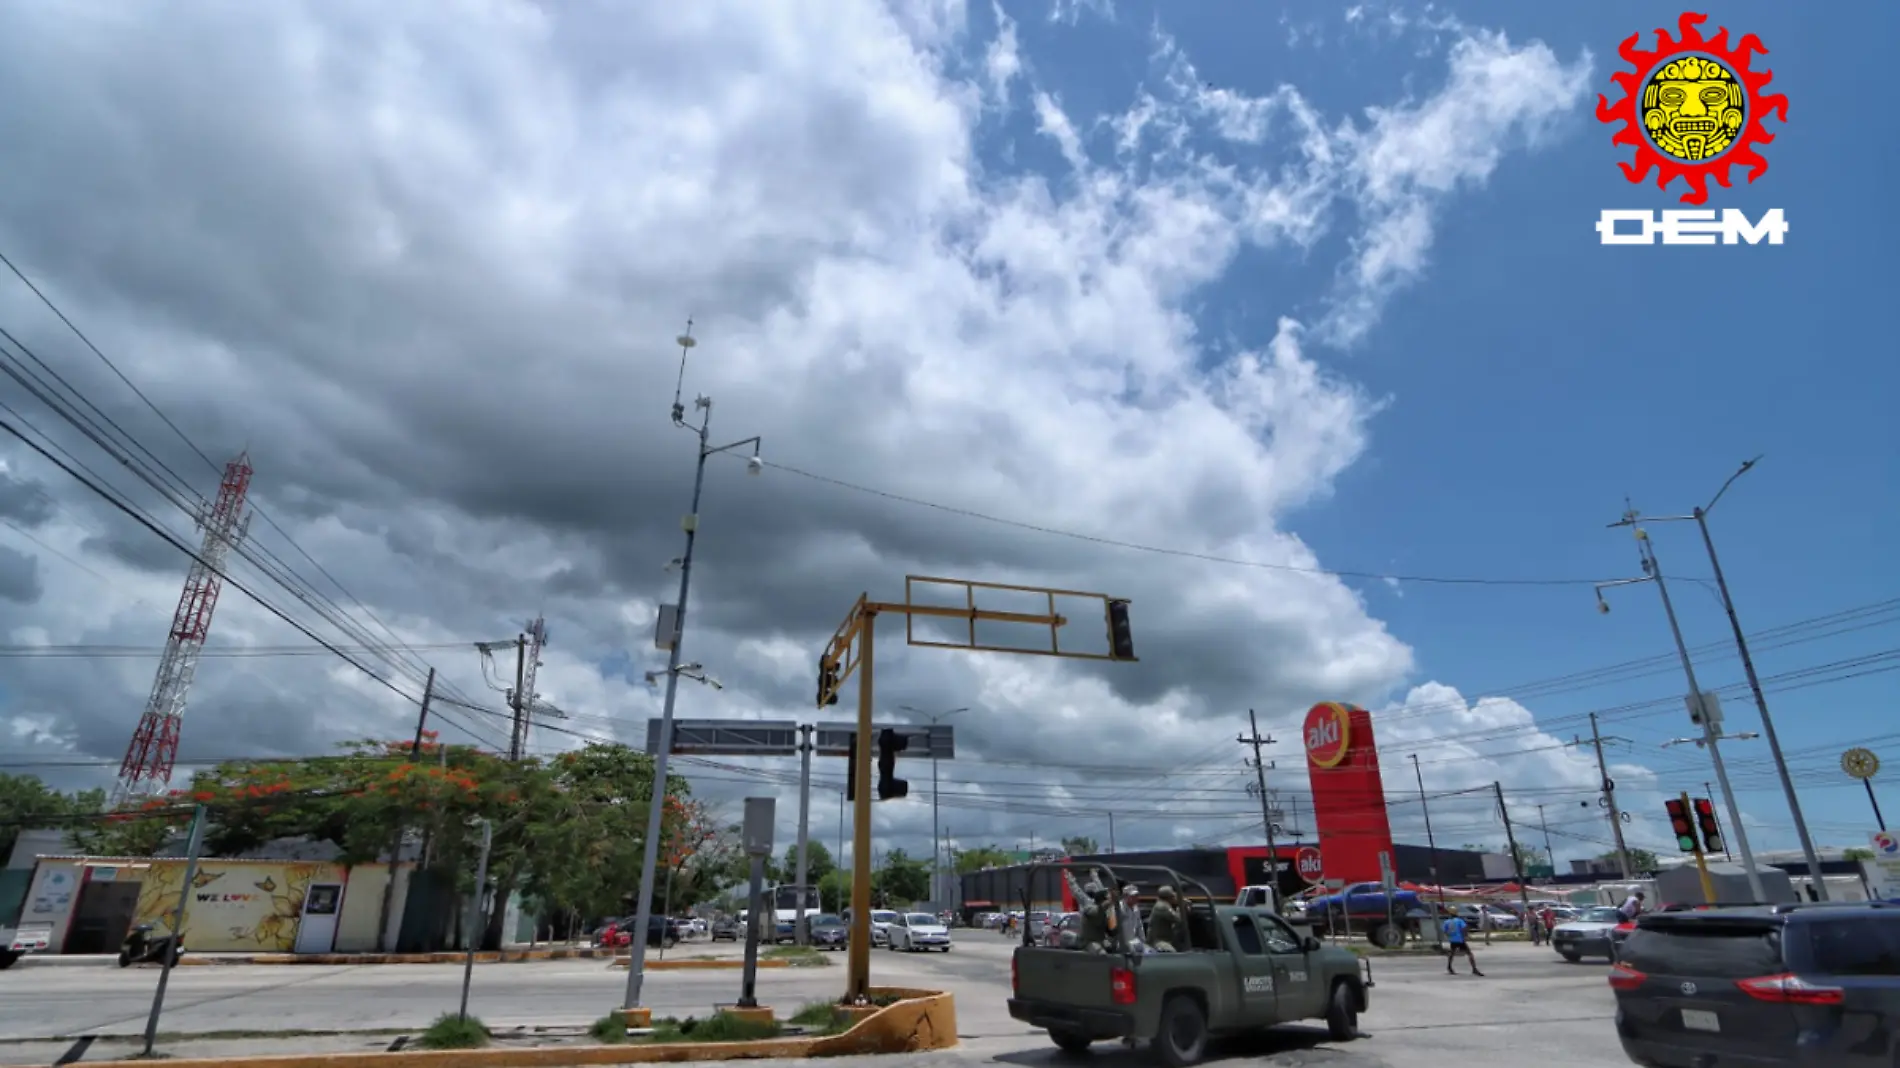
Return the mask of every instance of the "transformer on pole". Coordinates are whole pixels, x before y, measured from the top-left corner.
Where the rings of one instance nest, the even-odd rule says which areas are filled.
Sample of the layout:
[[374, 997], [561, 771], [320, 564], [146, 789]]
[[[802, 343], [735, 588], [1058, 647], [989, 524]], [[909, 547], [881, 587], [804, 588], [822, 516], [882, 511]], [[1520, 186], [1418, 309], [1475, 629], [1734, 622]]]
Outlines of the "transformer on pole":
[[192, 562], [174, 616], [148, 701], [123, 760], [114, 800], [116, 806], [168, 787], [177, 751], [181, 721], [221, 588], [225, 562], [234, 546], [247, 532], [246, 498], [253, 471], [245, 451], [227, 465], [215, 501], [201, 502], [196, 524], [203, 533], [198, 558]]

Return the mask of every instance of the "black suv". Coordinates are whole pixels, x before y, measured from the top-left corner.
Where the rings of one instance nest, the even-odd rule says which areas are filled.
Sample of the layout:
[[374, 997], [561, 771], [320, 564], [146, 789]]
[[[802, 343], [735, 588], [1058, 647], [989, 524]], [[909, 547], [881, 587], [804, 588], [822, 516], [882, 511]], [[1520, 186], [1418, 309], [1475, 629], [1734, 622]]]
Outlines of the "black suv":
[[1890, 1068], [1900, 1065], [1900, 908], [1877, 903], [1742, 906], [1655, 912], [1640, 916], [1608, 978], [1617, 1002], [1616, 1026], [1624, 1051], [1635, 1063], [1653, 1068]]

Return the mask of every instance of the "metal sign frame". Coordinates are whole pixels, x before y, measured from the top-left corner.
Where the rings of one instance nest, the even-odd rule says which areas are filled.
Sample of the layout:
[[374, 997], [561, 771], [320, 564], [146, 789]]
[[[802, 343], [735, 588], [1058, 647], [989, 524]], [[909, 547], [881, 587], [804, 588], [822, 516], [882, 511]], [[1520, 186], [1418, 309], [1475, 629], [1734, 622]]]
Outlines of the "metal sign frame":
[[[879, 723], [873, 725], [872, 733], [874, 737], [886, 728], [894, 730], [910, 739], [910, 746], [905, 751], [906, 758], [955, 760], [954, 728], [949, 724], [924, 725]], [[856, 724], [845, 722], [822, 722], [814, 725], [812, 744], [814, 756], [843, 757], [848, 755], [850, 741], [857, 733]]]
[[[748, 720], [688, 720], [674, 719], [672, 755], [735, 756], [789, 756], [797, 754], [799, 725], [795, 720], [754, 721]], [[658, 717], [648, 720], [645, 750], [649, 755], [657, 755], [662, 722]]]
[[[914, 646], [1099, 660], [1120, 660], [1111, 653], [1095, 653], [1064, 650], [1060, 643], [1060, 630], [1071, 621], [1056, 610], [1056, 597], [1077, 598], [1101, 602], [1103, 626], [1109, 649], [1113, 649], [1113, 635], [1109, 622], [1109, 602], [1116, 601], [1126, 603], [1126, 599], [1093, 592], [912, 575], [905, 578], [905, 598], [902, 608], [905, 616], [907, 644]], [[977, 640], [976, 625], [981, 620], [1047, 627], [1049, 637], [1048, 648], [983, 644]], [[1048, 611], [1041, 614], [980, 609], [975, 600], [979, 589], [1036, 594], [1045, 597]], [[914, 623], [918, 616], [965, 619], [968, 626], [968, 641], [941, 641], [918, 637]], [[963, 590], [964, 607], [919, 603], [917, 595], [919, 586], [945, 586]]]

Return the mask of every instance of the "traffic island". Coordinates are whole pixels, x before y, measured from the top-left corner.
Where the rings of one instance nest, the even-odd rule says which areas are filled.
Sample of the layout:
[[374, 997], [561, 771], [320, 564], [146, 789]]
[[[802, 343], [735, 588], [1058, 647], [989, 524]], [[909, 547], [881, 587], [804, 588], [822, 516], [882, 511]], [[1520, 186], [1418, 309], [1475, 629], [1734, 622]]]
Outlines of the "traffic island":
[[[605, 1042], [584, 1028], [496, 1030], [483, 1049], [419, 1050], [399, 1037], [389, 1052], [332, 1052], [270, 1055], [246, 1050], [246, 1055], [226, 1057], [165, 1057], [169, 1068], [519, 1068], [565, 1068], [569, 1066], [845, 1056], [916, 1052], [951, 1048], [957, 1044], [954, 998], [950, 993], [902, 988], [871, 988], [871, 1006], [835, 1006], [838, 1031], [825, 1033], [825, 1023], [805, 1024], [804, 1012], [787, 1025], [771, 1019], [770, 1009], [762, 1009], [770, 1022], [743, 1021], [728, 1011], [696, 1022], [648, 1019], [649, 1029], [629, 1030], [620, 1042]], [[96, 1046], [86, 1063], [125, 1063], [102, 1059]]]

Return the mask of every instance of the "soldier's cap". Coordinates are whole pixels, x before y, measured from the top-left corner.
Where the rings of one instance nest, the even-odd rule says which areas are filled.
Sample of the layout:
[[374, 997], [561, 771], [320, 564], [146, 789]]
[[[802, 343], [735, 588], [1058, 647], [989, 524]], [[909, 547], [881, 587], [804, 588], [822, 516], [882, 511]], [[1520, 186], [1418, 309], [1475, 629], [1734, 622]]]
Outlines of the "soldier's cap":
[[1176, 896], [1176, 891], [1172, 886], [1164, 885], [1157, 889], [1157, 896], [1163, 899], [1173, 901]]
[[1139, 892], [1137, 885], [1131, 882], [1123, 884], [1122, 888], [1122, 892], [1125, 897], [1132, 897], [1137, 896]]

